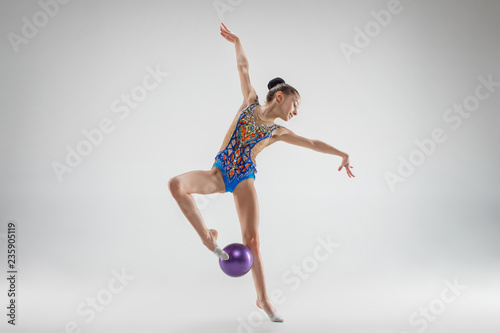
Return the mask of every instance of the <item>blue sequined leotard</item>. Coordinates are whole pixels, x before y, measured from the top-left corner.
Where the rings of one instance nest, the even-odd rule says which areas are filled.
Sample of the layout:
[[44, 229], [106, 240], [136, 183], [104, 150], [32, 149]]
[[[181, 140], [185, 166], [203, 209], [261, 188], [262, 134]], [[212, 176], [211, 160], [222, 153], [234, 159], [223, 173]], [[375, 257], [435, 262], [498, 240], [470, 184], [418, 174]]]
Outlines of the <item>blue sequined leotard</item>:
[[[219, 168], [222, 173], [225, 185], [226, 192], [233, 192], [237, 185], [242, 181], [248, 178], [255, 178], [256, 171], [256, 163], [254, 159], [256, 153], [252, 151], [257, 144], [263, 140], [270, 137], [275, 129], [283, 126], [276, 124], [272, 125], [262, 124], [256, 124], [254, 110], [259, 104], [257, 96], [255, 101], [245, 109], [241, 113], [237, 120], [235, 128], [226, 147], [217, 154], [213, 165]], [[257, 152], [264, 147], [259, 147], [260, 149], [256, 148]]]

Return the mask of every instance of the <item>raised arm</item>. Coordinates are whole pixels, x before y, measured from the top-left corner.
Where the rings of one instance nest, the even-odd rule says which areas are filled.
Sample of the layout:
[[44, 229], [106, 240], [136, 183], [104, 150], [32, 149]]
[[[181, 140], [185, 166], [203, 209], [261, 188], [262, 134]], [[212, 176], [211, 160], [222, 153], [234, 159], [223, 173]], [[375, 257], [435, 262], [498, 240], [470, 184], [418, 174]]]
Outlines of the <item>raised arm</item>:
[[279, 127], [281, 128], [276, 129], [273, 135], [274, 141], [281, 141], [303, 147], [311, 149], [318, 152], [340, 156], [342, 159], [341, 165], [338, 169], [339, 172], [344, 166], [346, 170], [349, 177], [355, 177], [349, 169], [353, 167], [349, 165], [349, 155], [346, 153], [337, 149], [334, 147], [320, 140], [306, 138], [296, 134], [288, 128], [284, 127]]
[[248, 60], [244, 51], [242, 45], [238, 36], [232, 32], [221, 22], [220, 31], [221, 29], [221, 35], [227, 40], [235, 45], [236, 56], [237, 64], [237, 68], [239, 73], [241, 88], [244, 99], [243, 103], [245, 106], [252, 103], [255, 99], [257, 95], [255, 90], [252, 86], [250, 82], [249, 71], [249, 65]]

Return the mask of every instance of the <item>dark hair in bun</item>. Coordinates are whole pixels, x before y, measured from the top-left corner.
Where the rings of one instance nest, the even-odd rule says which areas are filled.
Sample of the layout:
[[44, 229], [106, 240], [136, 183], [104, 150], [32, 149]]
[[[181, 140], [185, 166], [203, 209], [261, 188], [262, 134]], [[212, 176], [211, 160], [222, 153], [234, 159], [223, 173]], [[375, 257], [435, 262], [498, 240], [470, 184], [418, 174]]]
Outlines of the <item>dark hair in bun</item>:
[[273, 99], [278, 91], [282, 91], [284, 95], [291, 95], [296, 94], [300, 96], [300, 95], [296, 89], [286, 83], [285, 82], [282, 78], [278, 77], [275, 78], [269, 81], [268, 86], [269, 91], [268, 92], [266, 99], [267, 103], [270, 103]]
[[282, 78], [278, 77], [275, 78], [269, 81], [268, 86], [269, 91], [271, 89], [277, 85], [282, 83], [286, 83], [285, 82]]

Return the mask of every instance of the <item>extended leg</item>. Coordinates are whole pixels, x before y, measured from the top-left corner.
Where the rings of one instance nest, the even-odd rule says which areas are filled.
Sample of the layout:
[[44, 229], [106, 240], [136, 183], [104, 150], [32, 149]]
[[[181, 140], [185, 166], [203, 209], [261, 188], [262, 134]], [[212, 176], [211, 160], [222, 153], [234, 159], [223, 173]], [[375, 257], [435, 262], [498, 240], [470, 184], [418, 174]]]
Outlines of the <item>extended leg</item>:
[[259, 218], [259, 211], [257, 194], [254, 187], [254, 179], [250, 178], [243, 181], [237, 186], [233, 192], [234, 199], [238, 216], [240, 221], [243, 244], [247, 246], [251, 251], [253, 256], [253, 264], [251, 270], [258, 298], [265, 311], [272, 314], [275, 310], [269, 299], [265, 282], [263, 264], [259, 246], [260, 245], [258, 232]]

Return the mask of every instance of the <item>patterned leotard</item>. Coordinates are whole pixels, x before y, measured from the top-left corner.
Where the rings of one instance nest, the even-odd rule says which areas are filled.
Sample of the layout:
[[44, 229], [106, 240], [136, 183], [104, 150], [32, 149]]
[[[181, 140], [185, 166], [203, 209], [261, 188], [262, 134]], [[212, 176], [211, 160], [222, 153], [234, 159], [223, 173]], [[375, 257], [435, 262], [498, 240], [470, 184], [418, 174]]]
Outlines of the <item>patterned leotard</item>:
[[272, 125], [262, 124], [260, 125], [255, 123], [255, 117], [254, 110], [259, 104], [257, 96], [255, 101], [245, 109], [241, 113], [237, 121], [236, 126], [232, 134], [226, 147], [217, 154], [213, 165], [219, 168], [222, 173], [225, 185], [226, 192], [233, 192], [237, 185], [246, 178], [255, 178], [257, 172], [252, 149], [261, 141], [270, 137], [275, 129], [283, 126], [276, 124]]

